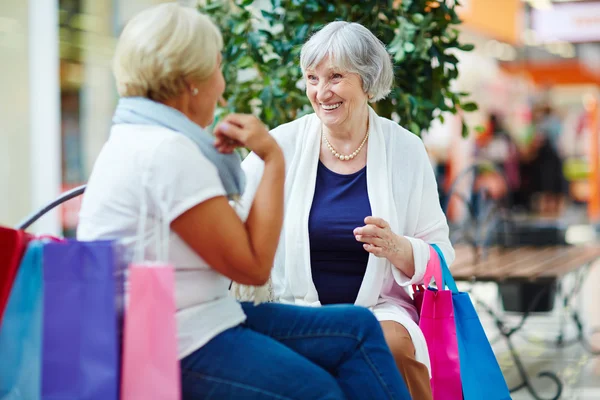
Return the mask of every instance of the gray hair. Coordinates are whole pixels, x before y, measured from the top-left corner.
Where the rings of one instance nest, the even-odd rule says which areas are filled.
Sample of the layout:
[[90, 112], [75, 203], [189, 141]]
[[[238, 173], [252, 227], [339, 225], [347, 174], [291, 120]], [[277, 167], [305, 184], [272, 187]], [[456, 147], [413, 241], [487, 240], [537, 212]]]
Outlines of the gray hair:
[[113, 70], [119, 94], [123, 97], [138, 96], [146, 97], [156, 101], [162, 101], [180, 94], [185, 86], [184, 80], [188, 78], [198, 81], [208, 78], [218, 65], [218, 54], [222, 49], [223, 41], [219, 30], [209, 17], [200, 13], [195, 8], [183, 7], [173, 2], [154, 6], [139, 13], [129, 21], [121, 34], [117, 44], [113, 64]]
[[394, 78], [392, 61], [390, 55], [381, 41], [370, 31], [360, 24], [341, 21], [336, 21], [328, 24], [310, 38], [303, 46], [301, 50], [300, 61], [302, 72], [316, 67], [327, 57], [331, 65], [342, 70], [357, 74], [361, 77], [363, 90], [373, 102], [383, 99], [391, 92]]

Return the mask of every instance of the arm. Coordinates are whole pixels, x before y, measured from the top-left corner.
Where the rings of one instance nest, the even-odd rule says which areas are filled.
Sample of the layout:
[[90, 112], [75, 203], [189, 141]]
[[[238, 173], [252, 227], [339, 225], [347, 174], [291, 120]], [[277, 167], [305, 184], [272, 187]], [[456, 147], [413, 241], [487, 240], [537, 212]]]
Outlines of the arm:
[[396, 282], [403, 286], [422, 283], [429, 257], [429, 243], [434, 243], [438, 245], [444, 254], [449, 265], [454, 260], [454, 252], [449, 239], [449, 231], [445, 216], [440, 206], [436, 179], [424, 148], [421, 144], [420, 152], [422, 175], [422, 179], [414, 189], [415, 197], [411, 203], [420, 205], [414, 235], [408, 236], [399, 235], [391, 231], [389, 224], [381, 218], [369, 217], [365, 219], [365, 226], [355, 229], [356, 240], [363, 242], [366, 250], [379, 257], [386, 257], [394, 267], [392, 271]]
[[412, 256], [414, 271], [414, 275], [405, 274], [403, 270], [399, 268], [393, 271], [397, 283], [401, 285], [422, 284], [429, 258], [429, 244], [437, 244], [442, 251], [448, 264], [451, 265], [454, 259], [454, 250], [450, 242], [447, 220], [440, 204], [437, 184], [432, 167], [426, 157], [424, 149], [421, 145], [422, 153], [422, 179], [420, 195], [413, 200], [420, 206], [413, 236], [402, 236], [410, 246], [411, 250], [404, 254], [404, 262]]
[[[268, 280], [279, 239], [283, 218], [284, 161], [282, 152], [263, 126], [252, 125], [250, 119], [234, 117], [225, 120], [230, 122], [226, 134], [250, 148], [264, 160], [264, 171], [256, 192], [256, 195], [245, 225], [223, 196], [213, 198], [199, 204], [182, 214], [172, 222], [171, 227], [186, 243], [214, 269], [238, 283], [249, 285], [262, 285]], [[259, 129], [260, 140], [251, 137], [254, 133], [243, 132], [250, 129]]]

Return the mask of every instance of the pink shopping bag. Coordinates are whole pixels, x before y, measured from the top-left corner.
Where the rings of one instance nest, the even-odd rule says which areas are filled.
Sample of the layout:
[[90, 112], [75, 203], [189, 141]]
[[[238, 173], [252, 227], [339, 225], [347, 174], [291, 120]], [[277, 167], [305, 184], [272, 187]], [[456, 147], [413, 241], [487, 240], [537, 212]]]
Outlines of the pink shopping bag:
[[174, 270], [172, 266], [163, 264], [151, 266], [147, 264], [133, 265], [129, 268], [129, 301], [126, 309], [124, 326], [121, 400], [155, 399], [160, 400], [177, 400], [181, 398], [179, 361], [177, 351], [177, 338], [175, 316], [176, 310], [174, 294]]
[[141, 211], [137, 234], [136, 254], [129, 268], [129, 288], [127, 305], [124, 314], [124, 330], [123, 335], [121, 400], [181, 400], [181, 381], [177, 339], [175, 289], [175, 274], [173, 265], [168, 261], [169, 237], [170, 228], [168, 222], [163, 218], [168, 214], [164, 208], [160, 210], [160, 215], [155, 216], [154, 245], [156, 261], [149, 261], [146, 257], [146, 239], [149, 233], [146, 229], [148, 210], [144, 194], [141, 196]]
[[437, 289], [428, 288], [427, 290], [415, 292], [418, 296], [422, 293], [422, 301], [419, 325], [426, 339], [431, 365], [431, 383], [434, 400], [462, 400], [462, 385], [461, 380], [458, 344], [452, 297], [452, 291], [444, 290], [445, 286], [442, 277], [439, 257], [436, 251], [430, 246], [430, 264], [427, 268], [429, 273], [430, 267], [434, 272]]
[[426, 271], [423, 280], [425, 287], [421, 285], [412, 285], [413, 291], [413, 298], [416, 309], [418, 314], [420, 315], [423, 302], [424, 292], [425, 294], [425, 288], [430, 285], [432, 278], [438, 284], [442, 282], [442, 272], [440, 260], [438, 256], [433, 247], [429, 246], [430, 250], [430, 257], [428, 263], [426, 267]]

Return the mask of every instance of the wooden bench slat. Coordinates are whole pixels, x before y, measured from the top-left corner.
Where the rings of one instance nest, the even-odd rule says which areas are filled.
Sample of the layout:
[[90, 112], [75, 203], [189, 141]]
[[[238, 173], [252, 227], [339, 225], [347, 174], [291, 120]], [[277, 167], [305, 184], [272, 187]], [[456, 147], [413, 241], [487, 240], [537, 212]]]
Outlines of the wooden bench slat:
[[536, 261], [530, 264], [524, 264], [514, 269], [508, 276], [509, 278], [520, 277], [534, 279], [541, 274], [551, 266], [562, 265], [567, 262], [572, 255], [571, 249], [567, 248], [555, 248], [552, 254], [546, 254], [545, 258], [541, 254], [536, 259]]
[[486, 266], [489, 270], [487, 274], [492, 277], [495, 277], [499, 279], [504, 279], [514, 271], [520, 269], [521, 266], [529, 264], [538, 264], [540, 257], [554, 257], [558, 255], [559, 250], [550, 247], [537, 249], [527, 247], [522, 249], [522, 251], [517, 253], [513, 253], [514, 256], [509, 259], [505, 257], [498, 259], [496, 263], [491, 263]]
[[542, 254], [553, 255], [557, 250], [551, 247], [537, 249], [530, 247], [524, 247], [503, 249], [496, 247], [490, 249], [486, 257], [480, 261], [469, 265], [459, 266], [455, 269], [453, 266], [453, 274], [477, 276], [485, 276], [487, 280], [493, 278], [498, 279], [502, 279], [520, 265], [527, 262], [533, 261], [538, 258]]
[[476, 254], [471, 246], [462, 245], [455, 248], [456, 254], [455, 262], [451, 267], [453, 276], [459, 280], [468, 280], [472, 279], [498, 281], [506, 279], [516, 279], [533, 280], [545, 277], [559, 277], [595, 260], [600, 257], [600, 245], [574, 246], [523, 247], [509, 248], [492, 247], [487, 249], [486, 257], [476, 261], [476, 255], [482, 256], [480, 249]]
[[600, 248], [594, 247], [588, 247], [590, 248], [577, 249], [573, 249], [569, 253], [569, 259], [561, 264], [548, 265], [546, 269], [540, 272], [536, 277], [558, 276], [562, 276], [581, 267], [594, 261], [600, 257]]

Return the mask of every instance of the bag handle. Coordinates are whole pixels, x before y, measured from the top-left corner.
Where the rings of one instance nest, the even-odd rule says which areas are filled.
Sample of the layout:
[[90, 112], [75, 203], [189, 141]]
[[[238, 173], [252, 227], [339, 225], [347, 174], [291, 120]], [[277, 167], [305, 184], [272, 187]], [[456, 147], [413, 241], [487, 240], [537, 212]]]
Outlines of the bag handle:
[[430, 244], [431, 248], [437, 253], [438, 258], [440, 262], [440, 266], [442, 274], [442, 279], [443, 285], [447, 286], [454, 294], [458, 294], [459, 292], [455, 281], [450, 271], [442, 251], [441, 250], [438, 245], [434, 244]]
[[428, 263], [426, 267], [426, 272], [424, 278], [424, 282], [426, 286], [429, 286], [431, 282], [431, 278], [433, 278], [436, 285], [440, 290], [444, 288], [444, 280], [440, 263], [440, 260], [435, 250], [432, 246], [429, 246], [430, 254]]
[[[170, 227], [167, 218], [167, 207], [165, 198], [159, 198], [157, 208], [158, 215], [155, 216], [156, 220], [154, 229], [155, 243], [155, 262], [164, 262], [168, 263], [169, 259], [169, 245]], [[147, 261], [146, 256], [146, 225], [149, 215], [146, 193], [146, 189], [148, 184], [148, 174], [144, 173], [142, 177], [140, 199], [140, 211], [136, 235], [136, 241], [133, 262], [140, 263]]]

